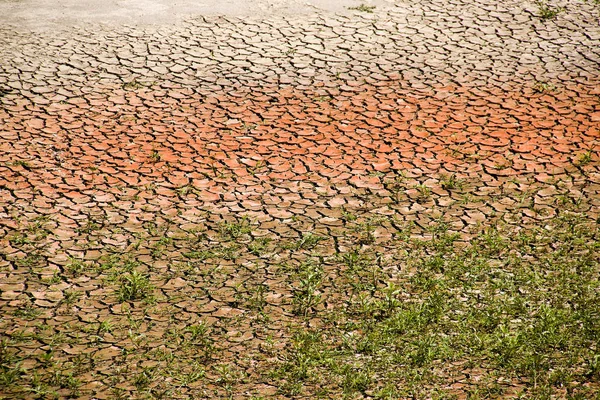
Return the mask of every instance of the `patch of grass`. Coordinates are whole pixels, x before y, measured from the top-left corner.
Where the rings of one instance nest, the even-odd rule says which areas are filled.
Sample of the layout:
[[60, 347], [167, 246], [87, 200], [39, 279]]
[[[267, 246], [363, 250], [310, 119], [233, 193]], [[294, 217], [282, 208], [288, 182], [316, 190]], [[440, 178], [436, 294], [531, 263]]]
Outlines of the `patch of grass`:
[[373, 6], [370, 6], [365, 4], [361, 4], [359, 6], [353, 7], [349, 7], [348, 9], [352, 10], [361, 11], [359, 12], [373, 13], [375, 8], [377, 7]]
[[374, 233], [378, 226], [380, 226], [384, 220], [383, 218], [375, 217], [370, 217], [360, 222], [356, 221], [350, 228], [350, 232], [355, 236], [355, 240], [356, 244], [361, 245], [367, 245], [371, 244], [375, 242], [376, 238]]
[[255, 239], [247, 245], [249, 252], [254, 255], [260, 257], [266, 253], [269, 244], [272, 240], [271, 238], [263, 237]]
[[36, 307], [31, 303], [26, 303], [13, 312], [14, 316], [23, 318], [27, 320], [34, 320], [42, 314], [42, 310]]
[[24, 257], [15, 260], [15, 265], [29, 269], [31, 269], [38, 266], [44, 262], [44, 257], [38, 252], [33, 252], [28, 254]]
[[134, 377], [133, 383], [135, 387], [139, 390], [143, 389], [147, 387], [158, 377], [157, 372], [155, 367], [143, 367], [140, 372], [137, 373]]
[[[377, 393], [382, 397], [452, 398], [453, 392], [436, 385], [439, 379], [434, 372], [439, 365], [449, 366], [456, 361], [482, 368], [482, 380], [475, 384], [470, 396], [503, 396], [509, 388], [492, 377], [494, 373], [523, 380], [533, 398], [561, 397], [565, 387], [573, 394], [587, 390], [577, 382], [598, 382], [599, 357], [595, 344], [600, 336], [600, 330], [593, 320], [600, 314], [598, 246], [599, 229], [579, 214], [566, 211], [541, 226], [515, 227], [501, 224], [490, 226], [468, 244], [461, 243], [459, 235], [449, 232], [450, 220], [440, 220], [423, 231], [423, 239], [403, 239], [405, 251], [398, 255], [404, 272], [385, 284], [359, 285], [361, 273], [367, 278], [372, 268], [378, 281], [385, 279], [384, 268], [376, 268], [376, 254], [354, 250], [338, 255], [335, 260], [345, 266], [334, 280], [327, 295], [339, 294], [345, 301], [322, 315], [323, 321], [332, 321], [319, 328], [300, 327], [273, 375], [281, 382], [280, 390], [287, 395], [314, 395], [321, 382], [328, 382], [328, 389], [349, 396]], [[298, 274], [306, 281], [296, 289], [295, 307], [297, 315], [306, 316], [315, 308], [308, 307], [313, 295], [322, 296], [322, 273], [314, 263], [298, 266]]]
[[266, 297], [268, 291], [268, 287], [263, 284], [259, 284], [255, 286], [250, 292], [250, 296], [247, 300], [248, 307], [252, 310], [254, 310], [258, 312], [262, 312], [267, 304]]
[[117, 294], [119, 301], [125, 302], [127, 301], [146, 300], [150, 298], [152, 294], [153, 288], [147, 276], [135, 270], [134, 270], [120, 277], [119, 282], [119, 287], [117, 290]]
[[159, 258], [164, 255], [169, 246], [171, 245], [173, 241], [171, 238], [162, 236], [159, 240], [152, 244], [151, 249], [151, 254], [153, 258]]
[[294, 312], [298, 315], [306, 316], [309, 312], [314, 311], [316, 306], [321, 303], [321, 297], [319, 290], [323, 276], [323, 268], [321, 264], [313, 261], [308, 261], [300, 264], [296, 273], [299, 280], [297, 287], [294, 291], [294, 296], [293, 300], [294, 304]]
[[418, 191], [419, 197], [418, 195], [418, 200], [426, 200], [430, 198], [431, 194], [431, 189], [428, 187], [423, 183], [421, 184], [416, 184], [414, 188]]
[[155, 163], [157, 163], [161, 161], [161, 157], [159, 152], [156, 150], [152, 150], [149, 156], [150, 162]]
[[89, 267], [84, 261], [71, 257], [69, 260], [68, 264], [65, 265], [64, 269], [66, 274], [76, 277], [81, 276]]
[[298, 250], [304, 249], [305, 250], [310, 250], [317, 246], [318, 243], [328, 238], [321, 236], [308, 232], [309, 233], [303, 233], [301, 238], [294, 243], [288, 243], [281, 246], [285, 249]]
[[88, 219], [83, 226], [79, 227], [77, 230], [78, 233], [83, 234], [90, 234], [95, 232], [101, 229], [102, 227], [102, 223], [92, 220]]
[[303, 233], [301, 238], [297, 244], [297, 249], [312, 249], [320, 242], [327, 239], [325, 238], [327, 237], [317, 235], [310, 233]]
[[32, 167], [27, 161], [23, 160], [17, 160], [11, 163], [11, 164], [15, 166], [19, 166], [22, 167], [27, 170], [30, 170]]
[[126, 90], [133, 90], [142, 88], [147, 86], [151, 86], [151, 84], [145, 84], [141, 82], [136, 79], [131, 80], [131, 81], [123, 83], [122, 88]]
[[221, 259], [230, 261], [234, 261], [238, 259], [240, 255], [240, 246], [234, 243], [227, 245], [221, 245], [215, 248], [214, 251], [215, 257], [221, 258]]
[[[269, 238], [252, 236], [250, 221], [241, 217], [220, 225], [208, 212], [194, 223], [168, 230], [164, 221], [145, 223], [143, 235], [127, 236], [130, 243], [140, 238], [140, 246], [128, 246], [127, 253], [113, 247], [92, 262], [76, 256], [51, 278], [45, 249], [25, 243], [18, 253], [33, 270], [23, 268], [28, 284], [16, 300], [11, 300], [0, 326], [0, 392], [10, 398], [50, 398], [96, 396], [87, 390], [90, 377], [98, 372], [93, 353], [70, 354], [60, 349], [100, 346], [114, 352], [106, 387], [115, 388], [113, 398], [146, 397], [150, 398], [231, 397], [243, 391], [251, 397], [253, 381], [277, 386], [280, 397], [326, 398], [427, 399], [479, 398], [590, 399], [597, 396], [600, 380], [599, 324], [600, 308], [600, 230], [589, 214], [587, 190], [570, 198], [568, 188], [552, 182], [561, 192], [553, 198], [556, 212], [541, 220], [529, 219], [531, 198], [535, 198], [539, 187], [504, 194], [514, 200], [514, 211], [489, 217], [485, 224], [464, 229], [464, 208], [456, 201], [446, 214], [440, 206], [417, 214], [380, 216], [379, 211], [343, 212], [343, 222], [334, 228], [317, 225], [309, 231], [305, 215], [289, 225], [270, 227]], [[97, 318], [48, 325], [40, 313], [53, 312], [61, 316], [100, 297], [101, 291], [86, 283], [89, 269], [99, 281], [114, 288], [113, 298], [99, 304], [115, 314], [100, 312]], [[34, 299], [41, 290], [61, 290], [64, 298], [54, 311]], [[47, 226], [41, 221], [19, 231], [30, 240]], [[177, 286], [163, 287], [155, 298], [152, 283], [176, 278]], [[449, 191], [460, 186], [452, 177], [441, 177]], [[326, 238], [310, 232], [322, 232], [327, 227], [332, 235]], [[459, 376], [465, 387], [451, 388]], [[373, 200], [361, 191], [365, 205]], [[70, 286], [75, 275], [81, 287]], [[13, 269], [17, 261], [11, 258], [8, 262]], [[516, 180], [506, 190], [523, 183]], [[393, 212], [397, 203], [386, 203]], [[99, 389], [106, 398], [108, 389]], [[196, 319], [206, 314], [205, 322]]]
[[105, 320], [99, 323], [98, 326], [97, 330], [97, 334], [107, 333], [111, 333], [115, 327], [111, 320], [112, 319], [105, 319]]
[[587, 165], [591, 162], [592, 158], [592, 153], [590, 150], [580, 155], [579, 155], [579, 156], [576, 161], [575, 164], [580, 167]]
[[348, 211], [344, 208], [343, 207], [341, 211], [342, 215], [342, 219], [347, 222], [355, 221], [357, 218], [357, 216], [353, 213]]
[[550, 83], [546, 82], [543, 82], [537, 81], [534, 86], [534, 90], [539, 93], [544, 93], [551, 92], [556, 90], [556, 86]]
[[9, 237], [9, 243], [13, 246], [17, 246], [17, 247], [25, 245], [30, 244], [32, 243], [31, 239], [24, 233], [20, 232], [18, 232], [13, 235]]
[[455, 176], [457, 175], [455, 174], [449, 174], [451, 175], [442, 174], [440, 177], [440, 183], [442, 188], [446, 190], [462, 189], [463, 187], [463, 182]]
[[201, 251], [192, 251], [183, 253], [183, 256], [187, 258], [199, 261], [201, 261], [214, 257], [214, 256], [213, 252], [207, 250], [203, 250]]
[[562, 10], [563, 9], [555, 7], [550, 6], [547, 2], [543, 1], [537, 1], [536, 3], [538, 6], [539, 16], [544, 20], [554, 19]]
[[62, 300], [62, 303], [69, 305], [71, 305], [75, 303], [81, 296], [81, 292], [70, 290], [65, 290], [63, 294], [64, 296]]
[[245, 235], [249, 235], [251, 232], [250, 220], [246, 217], [244, 217], [237, 221], [219, 224], [219, 231], [221, 235], [224, 239], [231, 240], [235, 240]]

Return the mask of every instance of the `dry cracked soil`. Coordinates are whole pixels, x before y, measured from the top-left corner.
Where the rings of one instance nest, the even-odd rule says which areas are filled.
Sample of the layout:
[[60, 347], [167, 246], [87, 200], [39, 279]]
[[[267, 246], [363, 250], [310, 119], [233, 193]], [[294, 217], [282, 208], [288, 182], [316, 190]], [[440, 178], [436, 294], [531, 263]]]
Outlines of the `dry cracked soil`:
[[0, 228], [0, 398], [256, 398], [387, 398], [392, 399], [595, 398], [600, 378], [598, 228], [600, 200], [600, 6], [592, 1], [571, 0], [548, 4], [528, 1], [416, 0], [362, 4], [314, 2], [199, 3], [130, 2], [117, 14], [118, 2], [59, 3], [56, 7], [23, 1], [0, 1]]

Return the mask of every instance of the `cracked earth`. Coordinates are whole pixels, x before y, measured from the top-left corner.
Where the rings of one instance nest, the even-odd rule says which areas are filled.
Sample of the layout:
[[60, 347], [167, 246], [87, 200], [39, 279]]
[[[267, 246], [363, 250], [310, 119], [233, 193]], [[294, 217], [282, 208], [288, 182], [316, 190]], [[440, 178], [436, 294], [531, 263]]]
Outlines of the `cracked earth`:
[[[406, 224], [413, 223], [413, 237], [426, 237], [429, 228], [442, 218], [466, 244], [491, 224], [520, 227], [551, 222], [569, 202], [589, 221], [597, 221], [600, 204], [600, 33], [598, 8], [592, 2], [568, 1], [554, 19], [543, 19], [533, 2], [463, 0], [440, 2], [420, 0], [361, 10], [266, 17], [192, 16], [170, 24], [133, 26], [92, 24], [52, 31], [32, 31], [8, 24], [0, 27], [0, 327], [4, 371], [11, 369], [6, 353], [20, 358], [15, 380], [0, 389], [5, 398], [38, 398], [34, 371], [58, 397], [99, 398], [193, 398], [321, 396], [339, 398], [343, 385], [324, 394], [317, 389], [323, 383], [307, 380], [303, 391], [288, 388], [267, 372], [286, 360], [283, 355], [297, 326], [320, 327], [330, 323], [325, 314], [344, 302], [336, 287], [337, 255], [356, 249], [377, 256], [386, 276], [402, 281], [401, 247], [395, 239]], [[293, 269], [311, 259], [323, 263], [320, 302], [297, 303], [300, 280]], [[462, 399], [468, 392], [469, 376], [457, 365], [439, 386]], [[54, 378], [44, 375], [51, 356], [64, 367]], [[527, 387], [532, 383], [514, 378], [506, 387]], [[159, 379], [147, 371], [170, 371]], [[356, 391], [361, 397], [375, 396], [371, 390]]]

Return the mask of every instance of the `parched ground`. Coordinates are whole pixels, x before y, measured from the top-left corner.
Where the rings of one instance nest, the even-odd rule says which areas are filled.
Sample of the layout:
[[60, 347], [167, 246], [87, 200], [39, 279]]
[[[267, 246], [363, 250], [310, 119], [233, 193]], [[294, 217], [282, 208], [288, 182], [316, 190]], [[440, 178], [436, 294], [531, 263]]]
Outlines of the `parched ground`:
[[171, 24], [134, 26], [93, 24], [50, 31], [30, 31], [13, 24], [0, 26], [0, 398], [195, 398], [364, 398], [405, 399], [552, 398], [591, 399], [600, 392], [600, 247], [598, 226], [600, 205], [600, 6], [591, 1], [571, 1], [543, 6], [529, 1], [419, 0], [331, 13], [321, 12], [304, 15], [191, 17]]

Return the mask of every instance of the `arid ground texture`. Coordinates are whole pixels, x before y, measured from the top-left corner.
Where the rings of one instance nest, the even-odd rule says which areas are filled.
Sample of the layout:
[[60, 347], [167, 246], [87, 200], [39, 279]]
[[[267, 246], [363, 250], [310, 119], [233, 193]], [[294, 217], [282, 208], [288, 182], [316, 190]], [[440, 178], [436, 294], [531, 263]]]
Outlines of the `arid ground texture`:
[[[600, 3], [580, 0], [558, 2], [459, 0], [401, 0], [300, 12], [223, 13], [189, 14], [166, 21], [83, 21], [66, 26], [42, 20], [37, 28], [15, 13], [0, 26], [0, 398], [9, 399], [368, 399], [599, 399], [600, 380]], [[18, 2], [3, 2], [4, 10], [14, 10]]]

